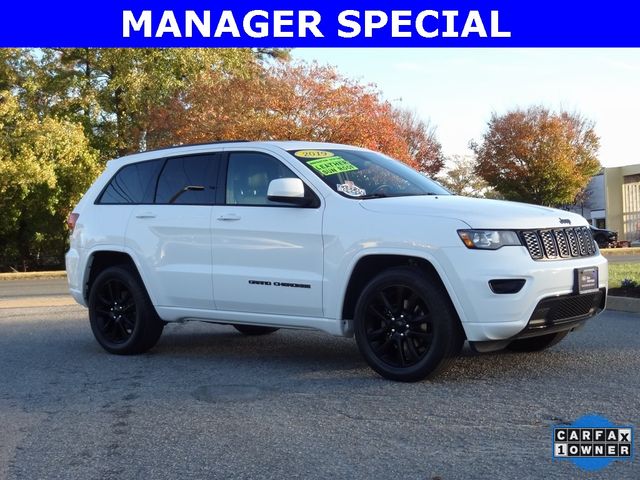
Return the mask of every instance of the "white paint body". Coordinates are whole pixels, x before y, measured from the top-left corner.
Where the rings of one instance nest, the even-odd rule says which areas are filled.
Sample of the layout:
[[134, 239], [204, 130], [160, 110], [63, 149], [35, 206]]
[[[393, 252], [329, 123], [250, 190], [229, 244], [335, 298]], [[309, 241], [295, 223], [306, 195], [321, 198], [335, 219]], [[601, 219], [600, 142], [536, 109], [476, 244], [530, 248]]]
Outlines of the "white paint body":
[[[608, 286], [607, 260], [597, 252], [596, 256], [552, 261], [534, 261], [524, 246], [509, 246], [493, 251], [467, 249], [456, 232], [460, 229], [535, 229], [560, 227], [559, 218], [570, 219], [572, 227], [588, 225], [585, 219], [576, 214], [538, 206], [454, 196], [417, 196], [359, 200], [340, 196], [286, 151], [308, 149], [357, 149], [342, 145], [300, 142], [246, 142], [183, 147], [139, 154], [112, 161], [74, 210], [79, 216], [66, 258], [70, 290], [76, 301], [86, 306], [88, 293], [86, 288], [93, 253], [104, 251], [124, 252], [133, 259], [158, 314], [166, 321], [198, 320], [320, 330], [336, 335], [348, 335], [350, 331], [342, 312], [346, 289], [357, 261], [370, 254], [403, 255], [424, 259], [432, 264], [446, 288], [470, 341], [498, 340], [513, 337], [525, 327], [537, 303], [545, 297], [573, 293], [575, 268], [598, 266], [600, 289]], [[219, 205], [102, 205], [93, 203], [109, 180], [124, 164], [188, 154], [255, 150], [276, 157], [294, 172], [320, 198], [320, 208]], [[522, 278], [528, 280], [521, 292], [500, 296], [489, 289], [489, 279]], [[275, 286], [275, 282], [310, 285], [310, 289]], [[269, 285], [252, 283], [248, 280], [273, 282]]]

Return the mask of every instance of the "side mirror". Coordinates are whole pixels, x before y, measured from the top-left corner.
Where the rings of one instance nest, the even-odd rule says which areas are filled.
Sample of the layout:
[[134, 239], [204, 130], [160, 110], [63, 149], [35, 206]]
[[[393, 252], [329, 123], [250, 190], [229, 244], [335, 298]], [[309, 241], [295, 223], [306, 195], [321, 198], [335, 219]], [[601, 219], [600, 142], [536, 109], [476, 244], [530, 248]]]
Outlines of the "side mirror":
[[282, 178], [278, 179], [274, 179], [269, 183], [267, 196], [270, 201], [285, 203], [296, 205], [303, 206], [309, 203], [309, 199], [305, 197], [305, 188], [303, 182], [298, 178]]

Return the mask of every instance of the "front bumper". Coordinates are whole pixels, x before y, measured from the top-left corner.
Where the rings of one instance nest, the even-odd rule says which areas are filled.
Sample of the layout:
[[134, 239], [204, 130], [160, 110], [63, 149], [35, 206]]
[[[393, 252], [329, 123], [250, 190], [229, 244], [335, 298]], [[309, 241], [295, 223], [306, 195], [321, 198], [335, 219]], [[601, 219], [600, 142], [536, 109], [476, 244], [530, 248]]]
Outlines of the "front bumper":
[[606, 289], [601, 289], [596, 292], [577, 295], [573, 294], [547, 298], [540, 301], [524, 329], [514, 337], [504, 340], [498, 340], [478, 342], [470, 342], [471, 347], [478, 352], [489, 352], [503, 349], [514, 340], [528, 338], [556, 333], [579, 328], [584, 324], [586, 320], [600, 313], [606, 306]]
[[[493, 251], [471, 250], [464, 247], [443, 249], [444, 257], [441, 261], [449, 282], [448, 288], [459, 315], [468, 340], [474, 342], [514, 339], [528, 327], [530, 321], [539, 317], [540, 310], [546, 303], [557, 302], [559, 306], [566, 305], [562, 299], [574, 296], [576, 268], [598, 267], [599, 277], [598, 286], [601, 293], [601, 306], [590, 312], [582, 312], [587, 316], [579, 319], [578, 323], [600, 312], [604, 305], [608, 280], [607, 260], [600, 255], [551, 261], [534, 261], [525, 248], [513, 246]], [[525, 279], [525, 284], [517, 293], [505, 294], [494, 293], [489, 286], [489, 282], [495, 279]], [[555, 319], [572, 317], [571, 312], [563, 312], [560, 308]], [[531, 336], [544, 334], [541, 330], [531, 330]]]

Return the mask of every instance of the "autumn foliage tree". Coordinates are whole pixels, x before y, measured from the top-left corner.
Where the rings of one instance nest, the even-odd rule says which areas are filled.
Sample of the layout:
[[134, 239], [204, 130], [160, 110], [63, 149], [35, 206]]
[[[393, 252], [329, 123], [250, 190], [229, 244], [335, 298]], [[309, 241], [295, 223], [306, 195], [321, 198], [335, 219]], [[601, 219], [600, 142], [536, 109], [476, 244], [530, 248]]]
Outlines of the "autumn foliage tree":
[[476, 173], [477, 164], [475, 158], [471, 156], [454, 155], [448, 159], [448, 163], [447, 168], [439, 173], [436, 179], [451, 192], [457, 195], [476, 197], [481, 197], [494, 196], [485, 180]]
[[431, 128], [413, 113], [395, 109], [374, 87], [342, 76], [333, 68], [287, 62], [288, 51], [276, 49], [128, 49], [49, 48], [45, 49], [0, 49], [0, 250], [0, 269], [43, 267], [42, 257], [52, 258], [52, 263], [61, 263], [68, 233], [64, 219], [109, 159], [150, 148], [196, 142], [231, 139], [298, 139], [350, 143], [382, 151], [430, 174], [436, 173], [442, 166], [440, 147]]
[[525, 110], [517, 109], [500, 116], [494, 114], [488, 124], [488, 128], [481, 142], [470, 144], [477, 157], [476, 172], [491, 186], [507, 199], [549, 206], [555, 206], [571, 203], [584, 188], [590, 179], [600, 168], [598, 157], [599, 139], [595, 133], [593, 123], [578, 114], [561, 111], [556, 113], [538, 105]]
[[384, 152], [428, 174], [436, 174], [443, 164], [440, 144], [436, 140], [433, 130], [413, 113], [399, 110], [383, 99], [375, 87], [342, 76], [332, 67], [309, 64], [280, 63], [269, 68], [257, 68], [243, 77], [205, 74], [182, 95], [175, 96], [170, 103], [155, 110], [147, 139], [150, 146], [163, 146], [184, 143], [239, 139], [256, 140], [272, 140], [279, 139], [321, 141], [352, 144]]

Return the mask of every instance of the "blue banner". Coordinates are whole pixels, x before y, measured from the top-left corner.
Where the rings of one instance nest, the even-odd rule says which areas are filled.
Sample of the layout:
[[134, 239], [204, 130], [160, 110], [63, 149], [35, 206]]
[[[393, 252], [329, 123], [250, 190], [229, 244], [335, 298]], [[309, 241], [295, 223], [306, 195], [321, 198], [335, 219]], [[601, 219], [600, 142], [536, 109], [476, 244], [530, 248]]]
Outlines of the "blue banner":
[[550, 0], [526, 1], [487, 0], [465, 1], [394, 0], [348, 1], [273, 0], [260, 2], [253, 0], [191, 0], [171, 1], [129, 0], [94, 2], [73, 0], [69, 1], [33, 3], [5, 2], [0, 22], [0, 47], [337, 47], [640, 47], [640, 2], [612, 2], [597, 5], [583, 2]]

